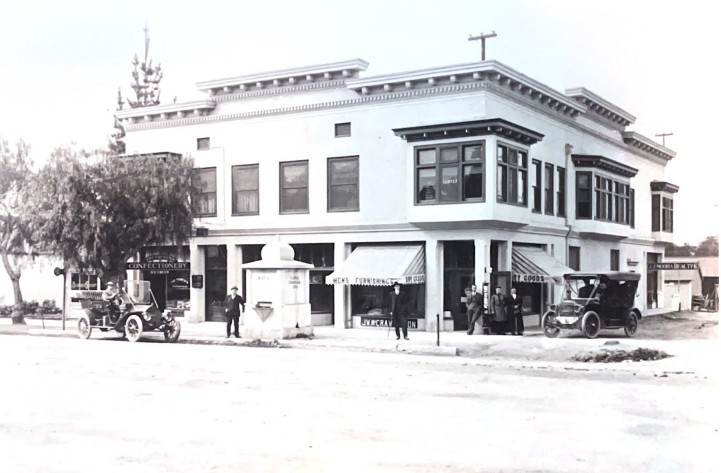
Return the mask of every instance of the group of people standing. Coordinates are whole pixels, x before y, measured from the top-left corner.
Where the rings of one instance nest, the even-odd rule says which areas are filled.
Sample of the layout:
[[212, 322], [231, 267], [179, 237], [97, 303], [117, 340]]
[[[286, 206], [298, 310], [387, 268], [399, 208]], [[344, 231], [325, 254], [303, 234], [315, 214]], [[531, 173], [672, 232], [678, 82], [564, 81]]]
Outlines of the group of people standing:
[[516, 294], [516, 289], [512, 287], [510, 296], [503, 294], [501, 287], [496, 287], [495, 292], [490, 298], [487, 310], [484, 306], [484, 298], [477, 290], [477, 286], [473, 284], [466, 300], [466, 304], [468, 320], [468, 335], [472, 335], [477, 321], [481, 318], [484, 334], [505, 334], [522, 335], [524, 330], [521, 298]]

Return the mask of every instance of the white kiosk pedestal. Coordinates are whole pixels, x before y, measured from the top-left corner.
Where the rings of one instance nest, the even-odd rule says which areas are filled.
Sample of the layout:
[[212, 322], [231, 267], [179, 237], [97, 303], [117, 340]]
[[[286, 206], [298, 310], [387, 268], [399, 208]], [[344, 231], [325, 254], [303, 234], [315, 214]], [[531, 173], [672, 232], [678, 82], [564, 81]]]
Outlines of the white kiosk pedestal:
[[264, 246], [261, 252], [261, 260], [245, 264], [242, 267], [247, 270], [246, 287], [246, 310], [244, 314], [243, 337], [251, 339], [265, 339], [269, 340], [295, 338], [301, 335], [308, 336], [313, 334], [311, 323], [311, 310], [309, 300], [309, 270], [312, 265], [294, 260], [294, 251], [291, 245], [276, 240]]

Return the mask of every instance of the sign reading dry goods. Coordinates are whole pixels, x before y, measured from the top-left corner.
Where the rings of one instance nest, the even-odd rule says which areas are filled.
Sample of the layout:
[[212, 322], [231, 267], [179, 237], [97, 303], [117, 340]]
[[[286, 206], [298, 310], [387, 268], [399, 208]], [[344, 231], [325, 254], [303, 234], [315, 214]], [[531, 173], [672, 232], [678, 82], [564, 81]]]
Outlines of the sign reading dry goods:
[[698, 262], [653, 262], [647, 264], [647, 269], [651, 271], [668, 270], [698, 270]]

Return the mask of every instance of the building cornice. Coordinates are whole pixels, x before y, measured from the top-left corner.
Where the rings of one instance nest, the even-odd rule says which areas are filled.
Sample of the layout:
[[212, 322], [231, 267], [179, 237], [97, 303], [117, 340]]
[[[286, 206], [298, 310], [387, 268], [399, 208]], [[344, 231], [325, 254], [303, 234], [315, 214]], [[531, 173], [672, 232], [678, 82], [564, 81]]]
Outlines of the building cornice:
[[190, 102], [176, 103], [165, 105], [161, 105], [116, 111], [116, 115], [120, 120], [124, 120], [128, 125], [134, 123], [135, 120], [142, 119], [149, 122], [158, 117], [164, 120], [175, 117], [182, 118], [189, 114], [197, 116], [204, 116], [216, 106], [215, 102], [211, 100], [200, 100]]
[[676, 185], [668, 182], [660, 181], [652, 181], [650, 184], [651, 192], [658, 192], [677, 193], [680, 188]]
[[593, 155], [572, 154], [571, 158], [574, 165], [577, 169], [600, 169], [616, 175], [628, 178], [634, 177], [638, 173], [638, 169], [632, 167], [603, 156]]
[[636, 117], [594, 93], [583, 87], [579, 87], [565, 90], [565, 94], [587, 107], [589, 115], [597, 115], [605, 120], [615, 124], [621, 128], [623, 128], [631, 124], [635, 123]]
[[544, 135], [506, 120], [497, 118], [491, 119], [439, 124], [393, 129], [394, 133], [409, 142], [415, 142], [463, 137], [493, 135], [497, 135], [527, 145], [531, 145], [541, 141]]
[[255, 98], [276, 95], [287, 95], [293, 93], [298, 93], [331, 88], [345, 88], [345, 80], [327, 80], [320, 82], [316, 81], [293, 85], [265, 88], [243, 92], [230, 93], [219, 95], [215, 95], [212, 100], [216, 102], [224, 102], [241, 100], [249, 98]]
[[642, 135], [636, 132], [631, 131], [627, 131], [622, 133], [623, 140], [627, 145], [641, 150], [658, 158], [664, 159], [666, 161], [670, 161], [676, 154], [676, 152], [669, 149]]
[[390, 92], [428, 88], [458, 83], [479, 82], [493, 82], [527, 96], [550, 108], [562, 114], [574, 117], [587, 111], [585, 106], [553, 89], [497, 61], [484, 61], [398, 73], [382, 75], [359, 79], [351, 79], [346, 81], [347, 87], [364, 95], [385, 94]]
[[196, 87], [200, 90], [206, 92], [213, 96], [260, 89], [270, 86], [276, 87], [304, 83], [311, 83], [315, 81], [333, 80], [357, 77], [358, 73], [366, 70], [369, 64], [365, 61], [360, 59], [353, 59], [339, 62], [285, 69], [261, 73], [197, 82]]

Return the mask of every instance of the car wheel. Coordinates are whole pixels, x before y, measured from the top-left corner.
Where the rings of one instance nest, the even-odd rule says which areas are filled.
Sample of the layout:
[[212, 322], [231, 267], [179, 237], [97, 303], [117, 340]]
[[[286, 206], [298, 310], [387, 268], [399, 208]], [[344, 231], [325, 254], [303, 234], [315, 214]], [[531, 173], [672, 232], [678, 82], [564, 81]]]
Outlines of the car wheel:
[[599, 333], [601, 324], [600, 319], [597, 313], [592, 311], [588, 311], [590, 312], [585, 313], [582, 319], [581, 328], [582, 332], [584, 336], [590, 339], [595, 338]]
[[173, 318], [167, 325], [164, 331], [164, 336], [166, 341], [172, 343], [176, 342], [178, 339], [181, 331], [179, 322]]
[[143, 326], [142, 321], [138, 315], [130, 315], [126, 321], [125, 326], [125, 334], [127, 339], [131, 342], [135, 342], [139, 340], [142, 334], [143, 330]]
[[81, 316], [78, 321], [78, 334], [79, 338], [84, 339], [89, 339], [92, 332], [92, 328], [87, 317], [88, 316]]
[[544, 314], [542, 321], [542, 326], [545, 335], [549, 338], [554, 338], [558, 336], [560, 332], [560, 328], [555, 324], [555, 314], [551, 312]]
[[624, 328], [624, 332], [628, 337], [632, 337], [636, 333], [638, 326], [638, 319], [636, 314], [632, 311], [628, 314]]

